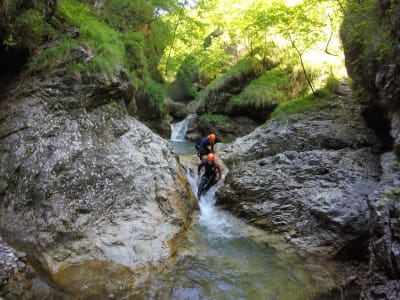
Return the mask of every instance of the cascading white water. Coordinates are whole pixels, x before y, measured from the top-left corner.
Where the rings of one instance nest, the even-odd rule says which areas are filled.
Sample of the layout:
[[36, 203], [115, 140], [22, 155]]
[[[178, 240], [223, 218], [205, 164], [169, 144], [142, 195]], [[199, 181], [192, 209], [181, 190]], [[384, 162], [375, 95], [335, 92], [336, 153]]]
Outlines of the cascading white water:
[[185, 138], [188, 128], [190, 121], [193, 117], [193, 115], [188, 115], [186, 118], [179, 122], [175, 123], [171, 125], [171, 136], [170, 140], [173, 141], [181, 141], [185, 140]]
[[[212, 239], [222, 239], [231, 238], [241, 236], [246, 233], [240, 232], [242, 228], [240, 226], [234, 225], [237, 219], [233, 217], [229, 214], [217, 209], [215, 206], [216, 201], [215, 194], [216, 190], [216, 186], [212, 186], [204, 195], [202, 195], [199, 201], [200, 213], [198, 221], [199, 221], [199, 224], [204, 230], [205, 235]], [[195, 194], [197, 194], [198, 186], [199, 179], [197, 175], [187, 171], [186, 175], [191, 187]]]
[[188, 128], [193, 118], [197, 118], [195, 114], [189, 114], [185, 119], [181, 121], [171, 125], [171, 135], [170, 142], [173, 146], [175, 149], [177, 154], [195, 154], [195, 150], [194, 143], [191, 141], [185, 139]]
[[[280, 238], [269, 235], [263, 231], [249, 225], [239, 219], [215, 206], [216, 199], [215, 194], [217, 186], [213, 186], [201, 198], [199, 202], [200, 210], [196, 220], [186, 234], [186, 245], [175, 255], [175, 263], [158, 275], [153, 275], [137, 286], [140, 299], [169, 299], [218, 300], [223, 299], [244, 300], [287, 299], [296, 300], [313, 299], [317, 291], [325, 289], [329, 284], [329, 277], [321, 276], [315, 267], [311, 271], [305, 267], [305, 261], [297, 256]], [[197, 195], [198, 181], [196, 166], [187, 168], [186, 176], [193, 191]]]

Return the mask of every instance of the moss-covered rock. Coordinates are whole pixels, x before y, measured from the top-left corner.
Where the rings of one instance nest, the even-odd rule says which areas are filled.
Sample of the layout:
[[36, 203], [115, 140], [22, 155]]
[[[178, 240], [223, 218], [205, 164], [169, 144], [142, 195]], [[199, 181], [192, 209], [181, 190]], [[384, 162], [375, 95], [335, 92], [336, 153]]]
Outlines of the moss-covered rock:
[[400, 34], [398, 29], [400, 26], [400, 6], [397, 2], [384, 0], [376, 1], [360, 1], [352, 0], [347, 2], [346, 12], [341, 31], [341, 36], [346, 57], [346, 66], [349, 73], [356, 83], [367, 91], [372, 99], [377, 100], [378, 96], [381, 102], [390, 107], [400, 108], [400, 103], [398, 95], [400, 94], [400, 82], [398, 79], [400, 72]]
[[248, 58], [237, 63], [230, 71], [214, 81], [205, 88], [200, 94], [200, 105], [198, 111], [199, 114], [211, 113], [212, 114], [225, 114], [227, 105], [233, 96], [237, 95], [253, 80], [262, 74], [264, 69], [261, 63], [254, 58]]

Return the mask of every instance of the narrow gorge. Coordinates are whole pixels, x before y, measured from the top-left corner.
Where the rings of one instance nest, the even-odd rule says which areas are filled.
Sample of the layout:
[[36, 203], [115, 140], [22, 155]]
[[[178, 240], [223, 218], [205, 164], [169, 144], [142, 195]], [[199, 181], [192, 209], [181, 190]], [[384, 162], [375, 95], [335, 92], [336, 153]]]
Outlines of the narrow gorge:
[[[0, 299], [83, 299], [297, 299], [301, 300], [362, 299], [400, 299], [400, 34], [400, 4], [386, 0], [304, 1], [217, 1], [78, 1], [74, 0], [26, 1], [9, 0], [0, 6]], [[197, 199], [199, 161], [193, 143], [211, 132], [217, 133], [215, 152], [223, 170], [223, 177], [201, 200]], [[316, 47], [327, 60], [317, 65], [311, 64], [317, 60]], [[341, 65], [329, 64], [337, 58]], [[340, 41], [331, 42], [340, 33]]]

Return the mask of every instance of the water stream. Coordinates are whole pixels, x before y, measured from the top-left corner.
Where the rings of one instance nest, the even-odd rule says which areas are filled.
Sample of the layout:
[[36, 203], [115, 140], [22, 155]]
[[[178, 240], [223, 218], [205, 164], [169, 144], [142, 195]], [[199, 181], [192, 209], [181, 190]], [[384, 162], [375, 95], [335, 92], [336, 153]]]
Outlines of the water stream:
[[[328, 266], [322, 266], [310, 258], [302, 258], [281, 237], [269, 234], [248, 224], [225, 211], [215, 206], [215, 194], [216, 188], [214, 185], [199, 201], [200, 210], [194, 217], [194, 222], [175, 246], [177, 252], [171, 260], [155, 270], [143, 271], [143, 275], [136, 282], [128, 268], [111, 262], [93, 261], [71, 266], [55, 274], [52, 279], [62, 287], [75, 295], [81, 295], [83, 299], [110, 299], [109, 295], [111, 290], [113, 299], [156, 300], [198, 300], [202, 299], [219, 300], [266, 300], [270, 299], [289, 300], [312, 300], [319, 292], [324, 292], [333, 287], [334, 283]], [[195, 195], [198, 187], [197, 167], [198, 159], [191, 144], [183, 153], [191, 153], [180, 157], [187, 170], [187, 178]], [[226, 174], [227, 169], [223, 168]]]
[[173, 141], [184, 141], [188, 129], [189, 123], [192, 121], [190, 120], [196, 116], [191, 114], [185, 117], [186, 118], [178, 122], [171, 125], [171, 136], [170, 140]]
[[[247, 299], [253, 300], [278, 299], [311, 299], [319, 292], [327, 288], [332, 282], [328, 273], [301, 258], [285, 243], [278, 237], [270, 235], [247, 224], [228, 213], [215, 207], [215, 186], [199, 201], [200, 211], [193, 226], [189, 229], [187, 237], [188, 241], [178, 255], [175, 263], [166, 271], [147, 279], [140, 288], [142, 299]], [[197, 177], [194, 172], [187, 171], [187, 176], [193, 190], [197, 191]]]
[[194, 147], [195, 143], [185, 139], [186, 134], [188, 129], [188, 127], [193, 117], [194, 119], [196, 115], [188, 115], [186, 118], [179, 122], [175, 123], [171, 125], [171, 136], [169, 141], [173, 146], [175, 150], [175, 151], [178, 155], [182, 155], [194, 153]]

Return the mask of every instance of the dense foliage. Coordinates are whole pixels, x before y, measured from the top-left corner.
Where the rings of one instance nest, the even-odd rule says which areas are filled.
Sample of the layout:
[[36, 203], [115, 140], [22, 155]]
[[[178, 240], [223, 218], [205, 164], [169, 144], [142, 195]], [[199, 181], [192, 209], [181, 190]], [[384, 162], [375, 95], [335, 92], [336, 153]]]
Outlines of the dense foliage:
[[0, 39], [0, 47], [7, 51], [18, 51], [22, 49], [27, 49], [32, 52], [37, 47], [41, 44], [53, 34], [53, 28], [49, 25], [47, 21], [53, 13], [56, 5], [57, 0], [49, 1], [28, 1], [4, 0], [0, 5]]
[[[318, 91], [326, 85], [328, 78], [335, 77], [340, 78], [346, 75], [338, 32], [343, 12], [339, 1], [317, 1], [313, 0], [295, 1], [276, 0], [267, 2], [259, 0], [215, 1], [201, 1], [187, 12], [190, 18], [175, 20], [177, 33], [173, 44], [168, 45], [168, 56], [163, 56], [160, 65], [167, 80], [174, 77], [175, 72], [180, 68], [182, 62], [190, 55], [193, 63], [199, 66], [197, 70], [200, 84], [207, 87], [199, 94], [201, 113], [207, 113], [235, 115], [239, 112], [250, 116], [252, 111], [260, 110], [264, 115], [278, 104], [311, 92], [317, 97]], [[251, 70], [258, 75], [246, 76], [249, 72], [243, 69], [243, 61], [247, 58], [257, 59], [261, 67]], [[228, 106], [224, 109], [216, 106], [216, 93], [221, 94], [220, 101]], [[247, 64], [248, 69], [253, 69], [254, 64]], [[163, 17], [170, 20], [169, 15]]]
[[[191, 98], [198, 96], [203, 104], [210, 92], [224, 92], [231, 87], [226, 83], [241, 81], [240, 88], [230, 92], [227, 111], [210, 113], [230, 113], [243, 109], [257, 109], [270, 105], [275, 105], [311, 91], [315, 94], [319, 88], [323, 87], [330, 76], [338, 76], [342, 65], [341, 46], [336, 35], [341, 19], [340, 2], [332, 0], [317, 1], [313, 0], [295, 1], [276, 0], [272, 1], [254, 0], [204, 0], [192, 1], [166, 0], [112, 0], [103, 2], [68, 0], [53, 1], [53, 9], [49, 13], [48, 1], [29, 1], [9, 0], [2, 3], [1, 11], [3, 18], [0, 25], [5, 33], [2, 37], [4, 47], [11, 50], [15, 48], [41, 49], [29, 64], [30, 72], [45, 72], [62, 61], [71, 72], [95, 72], [111, 73], [121, 65], [128, 70], [141, 98], [164, 111], [164, 81], [170, 82], [179, 77]], [[72, 51], [80, 47], [93, 54], [91, 61], [81, 61]], [[199, 96], [194, 82], [205, 88]]]
[[[365, 91], [367, 91], [371, 98], [377, 98], [378, 91], [377, 78], [383, 76], [377, 76], [378, 72], [383, 70], [386, 66], [395, 70], [399, 55], [400, 34], [398, 29], [400, 25], [400, 4], [396, 1], [378, 1], [368, 0], [362, 1], [348, 0], [341, 6], [345, 16], [341, 30], [341, 36], [344, 41], [346, 56], [347, 68], [355, 83]], [[392, 94], [394, 95], [399, 88], [398, 83], [392, 82], [392, 79], [387, 78], [383, 81], [391, 81], [387, 83], [383, 82], [381, 85], [385, 85], [387, 89], [393, 89]], [[396, 96], [392, 97], [390, 105], [400, 106], [400, 102], [396, 100]]]

